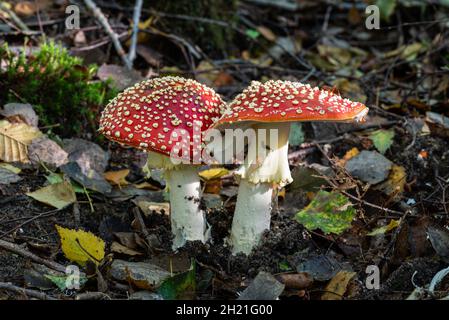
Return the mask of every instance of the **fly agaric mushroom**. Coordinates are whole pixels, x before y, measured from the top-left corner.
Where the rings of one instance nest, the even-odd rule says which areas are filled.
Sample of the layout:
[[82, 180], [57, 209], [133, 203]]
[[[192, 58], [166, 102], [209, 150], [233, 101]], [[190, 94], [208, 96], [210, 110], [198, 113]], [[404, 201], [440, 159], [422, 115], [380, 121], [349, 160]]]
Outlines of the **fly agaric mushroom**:
[[[262, 233], [270, 228], [272, 194], [274, 187], [282, 187], [292, 182], [288, 160], [288, 141], [291, 122], [316, 121], [331, 121], [335, 122], [362, 121], [368, 112], [368, 108], [362, 103], [350, 101], [332, 92], [297, 82], [271, 80], [263, 83], [255, 81], [232, 101], [223, 116], [214, 126], [224, 125], [228, 127], [250, 127], [256, 130], [256, 139], [249, 146], [249, 150], [254, 150], [262, 148], [268, 150], [266, 156], [262, 159], [256, 157], [246, 158], [244, 163], [237, 172], [241, 178], [238, 196], [233, 220], [230, 240], [233, 247], [233, 253], [242, 252], [247, 255], [259, 241]], [[260, 129], [277, 129], [277, 137], [268, 139], [264, 136], [259, 135]]]
[[[220, 116], [224, 103], [219, 95], [215, 93], [212, 89], [193, 80], [179, 77], [164, 77], [144, 81], [133, 86], [121, 93], [108, 104], [102, 113], [99, 130], [110, 140], [149, 152], [146, 168], [161, 168], [165, 170], [165, 176], [170, 195], [171, 211], [171, 226], [174, 237], [173, 242], [173, 250], [181, 247], [188, 241], [200, 240], [204, 243], [207, 239], [206, 232], [206, 224], [204, 212], [200, 208], [200, 179], [198, 175], [198, 169], [201, 162], [202, 135]], [[201, 160], [192, 165], [192, 159]]]

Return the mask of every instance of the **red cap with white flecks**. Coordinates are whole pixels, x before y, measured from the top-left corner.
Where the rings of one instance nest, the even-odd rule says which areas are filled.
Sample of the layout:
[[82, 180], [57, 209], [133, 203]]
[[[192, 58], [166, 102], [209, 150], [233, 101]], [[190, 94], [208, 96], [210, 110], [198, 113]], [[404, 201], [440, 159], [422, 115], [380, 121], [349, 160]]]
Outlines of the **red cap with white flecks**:
[[271, 80], [264, 83], [255, 81], [233, 100], [223, 116], [215, 125], [244, 121], [275, 122], [310, 121], [347, 121], [349, 120], [362, 121], [369, 109], [363, 104], [358, 102], [354, 102], [330, 91], [297, 82], [284, 81], [278, 80]]
[[212, 126], [219, 118], [225, 105], [220, 96], [212, 89], [191, 79], [169, 76], [144, 81], [128, 88], [111, 101], [102, 112], [99, 131], [109, 139], [129, 146], [170, 156], [172, 149], [178, 150], [182, 145], [189, 144], [191, 152], [189, 156], [192, 156], [194, 141], [200, 143], [202, 138], [193, 132], [196, 123], [203, 133]]

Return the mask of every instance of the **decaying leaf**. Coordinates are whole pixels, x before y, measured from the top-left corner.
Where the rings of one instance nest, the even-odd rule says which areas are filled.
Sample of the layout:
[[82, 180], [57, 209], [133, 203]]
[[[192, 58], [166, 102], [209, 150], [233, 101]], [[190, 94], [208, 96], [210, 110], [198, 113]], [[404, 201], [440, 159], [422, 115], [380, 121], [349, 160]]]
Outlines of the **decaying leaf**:
[[104, 177], [106, 180], [114, 185], [123, 186], [127, 185], [130, 183], [126, 180], [126, 176], [129, 174], [130, 170], [128, 169], [122, 169], [124, 170], [113, 171], [109, 171], [104, 173]]
[[137, 204], [144, 214], [144, 215], [148, 216], [154, 212], [161, 214], [169, 214], [170, 210], [170, 204], [167, 202], [158, 203], [158, 202], [143, 201], [139, 201]]
[[380, 190], [387, 195], [395, 199], [399, 198], [403, 193], [407, 178], [407, 175], [404, 167], [397, 165], [393, 164], [387, 180], [380, 184], [374, 187], [376, 190]]
[[383, 154], [390, 148], [393, 142], [394, 135], [395, 135], [393, 130], [385, 130], [381, 129], [375, 131], [370, 134], [369, 138], [373, 141], [374, 145], [379, 152]]
[[29, 162], [27, 146], [30, 144], [33, 139], [42, 135], [42, 133], [36, 128], [23, 123], [11, 123], [6, 120], [0, 120], [0, 160], [7, 162]]
[[0, 168], [6, 169], [7, 170], [13, 173], [18, 174], [21, 172], [21, 169], [14, 166], [8, 163], [0, 163]]
[[60, 238], [62, 250], [66, 258], [83, 266], [89, 261], [90, 261], [98, 265], [104, 257], [105, 253], [105, 244], [102, 239], [89, 232], [80, 230], [67, 229], [57, 225], [56, 228]]
[[111, 249], [110, 247], [111, 252], [128, 255], [131, 256], [135, 256], [142, 255], [142, 253], [135, 250], [129, 248], [115, 241], [111, 244]]
[[227, 169], [223, 168], [213, 168], [211, 169], [204, 170], [200, 172], [199, 171], [199, 175], [203, 180], [207, 181], [215, 179], [218, 179], [228, 174], [229, 172]]
[[79, 286], [82, 287], [87, 282], [88, 278], [82, 275], [78, 277], [74, 278], [73, 274], [58, 276], [59, 275], [54, 275], [46, 274], [48, 275], [44, 275], [46, 279], [47, 278], [58, 287], [61, 291], [65, 291], [68, 287], [69, 285], [73, 285], [74, 281], [78, 281]]
[[158, 289], [158, 293], [166, 300], [182, 299], [193, 299], [195, 295], [196, 285], [196, 277], [195, 264], [193, 263], [191, 267], [188, 271], [178, 274], [165, 280]]
[[52, 184], [46, 187], [44, 187], [33, 192], [28, 193], [26, 194], [36, 200], [54, 207], [58, 209], [62, 209], [68, 205], [74, 203], [76, 200], [76, 196], [71, 184], [67, 181], [63, 181], [63, 182]]
[[351, 280], [356, 274], [355, 272], [347, 271], [341, 271], [336, 274], [328, 284], [325, 289], [326, 292], [322, 295], [321, 300], [342, 300], [343, 296], [346, 291], [348, 285]]
[[392, 219], [387, 225], [377, 228], [373, 230], [366, 235], [371, 236], [373, 236], [386, 233], [387, 232], [392, 230], [400, 225], [401, 220], [399, 218], [398, 220]]
[[311, 230], [320, 229], [326, 234], [333, 233], [340, 234], [351, 226], [351, 222], [355, 216], [356, 212], [348, 198], [337, 192], [328, 192], [320, 190], [308, 206], [297, 213], [295, 217], [298, 222], [304, 225], [307, 229]]

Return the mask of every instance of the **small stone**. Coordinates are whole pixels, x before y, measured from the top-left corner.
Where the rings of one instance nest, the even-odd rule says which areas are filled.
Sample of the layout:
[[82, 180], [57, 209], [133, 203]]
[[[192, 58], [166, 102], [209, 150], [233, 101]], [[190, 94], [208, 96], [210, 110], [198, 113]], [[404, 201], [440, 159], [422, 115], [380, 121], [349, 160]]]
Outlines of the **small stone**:
[[276, 300], [284, 290], [285, 285], [277, 280], [270, 274], [266, 272], [261, 271], [246, 289], [242, 293], [237, 300]]
[[29, 158], [32, 163], [37, 164], [41, 162], [48, 166], [52, 168], [56, 168], [68, 162], [68, 153], [65, 151], [54, 141], [45, 136], [43, 136], [38, 138], [34, 139], [28, 148], [28, 152]]
[[162, 282], [171, 276], [170, 272], [167, 271], [155, 265], [151, 264], [147, 262], [130, 262], [122, 260], [114, 260], [111, 266], [110, 273], [113, 278], [120, 281], [128, 281], [132, 282], [135, 286], [144, 289], [154, 289], [160, 286]]
[[364, 182], [372, 184], [376, 184], [381, 182], [388, 178], [393, 163], [385, 157], [379, 153], [375, 151], [367, 151], [365, 150], [360, 153], [348, 161], [345, 166], [346, 170], [353, 176], [359, 179]]

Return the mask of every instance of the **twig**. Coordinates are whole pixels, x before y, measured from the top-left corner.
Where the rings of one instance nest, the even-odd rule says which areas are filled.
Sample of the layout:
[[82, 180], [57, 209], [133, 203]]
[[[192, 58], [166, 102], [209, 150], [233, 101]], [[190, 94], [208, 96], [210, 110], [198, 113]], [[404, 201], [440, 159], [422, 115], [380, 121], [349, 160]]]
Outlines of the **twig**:
[[10, 291], [27, 296], [43, 300], [59, 300], [42, 292], [40, 292], [35, 290], [27, 289], [16, 286], [11, 283], [4, 282], [0, 282], [0, 290], [6, 290]]
[[82, 293], [77, 295], [75, 299], [76, 300], [111, 300], [111, 297], [104, 293], [100, 292], [88, 292], [86, 293]]
[[6, 241], [0, 239], [0, 248], [7, 250], [22, 256], [31, 260], [39, 264], [45, 265], [46, 266], [54, 270], [61, 272], [65, 272], [66, 268], [62, 265], [58, 263], [52, 261], [46, 260], [22, 248], [16, 244]]
[[3, 1], [1, 2], [0, 3], [0, 9], [7, 13], [8, 15], [13, 21], [22, 31], [29, 32], [31, 31], [28, 27], [13, 11], [9, 9]]
[[132, 66], [134, 59], [135, 61], [136, 55], [136, 49], [138, 37], [139, 25], [140, 17], [142, 8], [143, 0], [136, 0], [136, 1], [133, 14], [133, 28], [132, 33], [131, 44], [130, 49], [128, 54], [128, 58]]
[[151, 249], [152, 249], [150, 245], [152, 241], [151, 242], [151, 238], [146, 228], [144, 221], [140, 212], [140, 209], [136, 207], [136, 208], [133, 209], [134, 216], [136, 220], [137, 220], [141, 228], [140, 228], [142, 233], [144, 236], [147, 243], [148, 249], [151, 253]]
[[108, 21], [102, 12], [92, 0], [83, 0], [86, 5], [92, 12], [94, 16], [103, 27], [104, 27], [105, 31], [111, 38], [115, 48], [118, 54], [121, 58], [123, 62], [128, 69], [132, 69], [132, 64], [128, 58], [120, 42], [117, 34], [113, 30], [110, 25]]
[[0, 239], [3, 238], [8, 235], [20, 228], [40, 218], [47, 217], [52, 215], [66, 208], [67, 207], [65, 207], [61, 209], [57, 209], [41, 213], [37, 215], [30, 218], [22, 223], [7, 231], [1, 233], [0, 235]]

